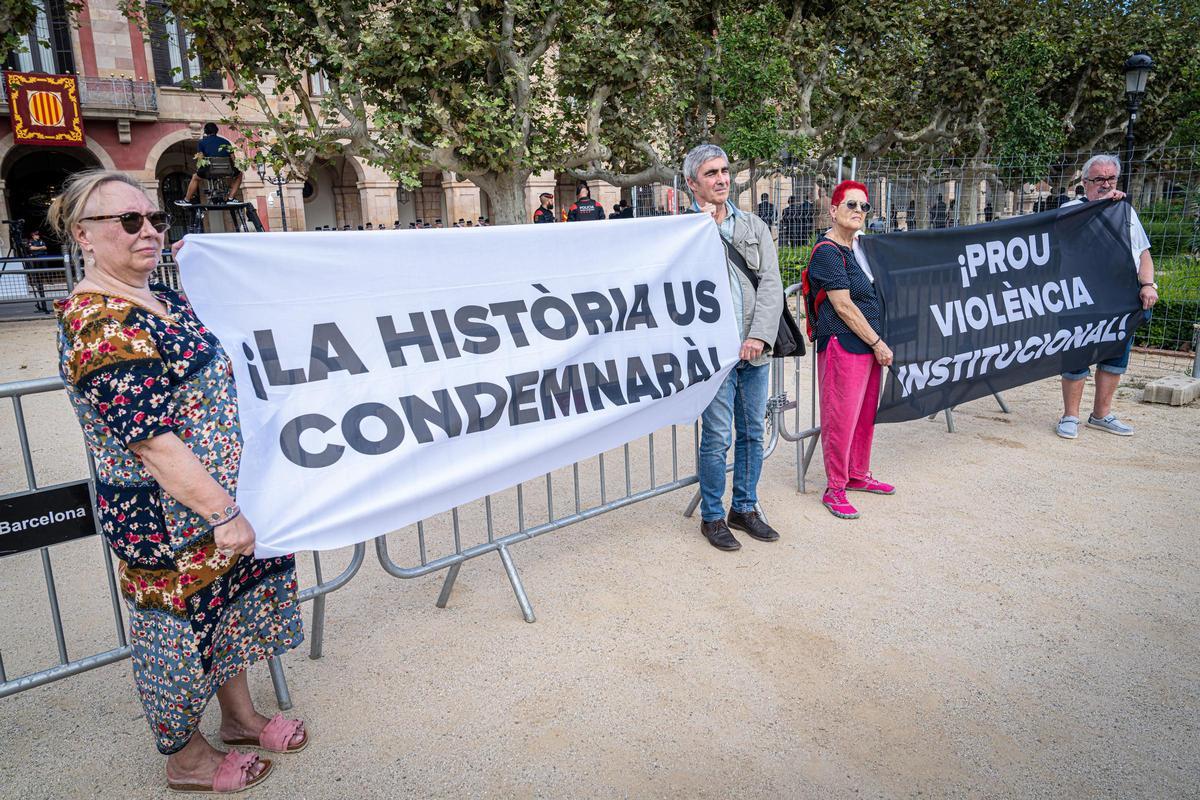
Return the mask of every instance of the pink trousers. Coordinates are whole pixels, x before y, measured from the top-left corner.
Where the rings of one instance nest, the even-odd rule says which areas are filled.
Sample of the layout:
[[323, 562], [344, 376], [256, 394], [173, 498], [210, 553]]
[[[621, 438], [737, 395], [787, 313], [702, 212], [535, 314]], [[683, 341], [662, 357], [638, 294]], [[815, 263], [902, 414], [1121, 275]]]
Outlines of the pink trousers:
[[864, 478], [870, 474], [870, 459], [881, 375], [881, 370], [873, 354], [850, 353], [843, 349], [836, 337], [831, 337], [825, 350], [818, 355], [821, 433], [824, 461], [829, 489], [845, 489], [849, 478]]

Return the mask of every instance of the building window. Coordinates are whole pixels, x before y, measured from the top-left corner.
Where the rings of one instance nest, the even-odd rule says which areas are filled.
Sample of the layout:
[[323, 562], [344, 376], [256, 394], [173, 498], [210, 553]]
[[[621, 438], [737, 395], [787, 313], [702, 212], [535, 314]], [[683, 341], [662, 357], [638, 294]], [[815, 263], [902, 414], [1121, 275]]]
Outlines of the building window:
[[162, 86], [197, 86], [209, 89], [223, 89], [223, 81], [219, 72], [205, 69], [199, 57], [190, 53], [192, 38], [185, 25], [161, 2], [152, 2], [148, 4], [151, 32], [150, 40], [157, 85]]
[[35, 0], [37, 15], [34, 29], [22, 38], [23, 50], [11, 52], [3, 64], [6, 69], [22, 72], [38, 72], [56, 74], [72, 74], [76, 71], [71, 43], [69, 23], [64, 0]]
[[323, 96], [329, 93], [329, 82], [325, 73], [321, 71], [316, 71], [308, 73], [308, 91], [310, 96], [315, 97]]

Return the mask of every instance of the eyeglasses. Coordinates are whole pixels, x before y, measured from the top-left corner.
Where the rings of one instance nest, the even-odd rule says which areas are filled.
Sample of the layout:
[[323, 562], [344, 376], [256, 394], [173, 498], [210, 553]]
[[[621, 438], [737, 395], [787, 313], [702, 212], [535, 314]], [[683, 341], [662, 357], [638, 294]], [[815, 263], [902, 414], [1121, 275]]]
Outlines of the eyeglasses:
[[1087, 182], [1095, 184], [1114, 183], [1118, 180], [1118, 176], [1114, 175], [1109, 176], [1096, 176], [1098, 177], [1084, 179], [1084, 182]]
[[860, 210], [864, 213], [869, 213], [872, 208], [871, 204], [868, 202], [859, 203], [858, 201], [851, 200], [843, 202], [845, 206], [852, 211]]
[[120, 214], [94, 216], [83, 218], [84, 221], [96, 221], [119, 220], [125, 232], [131, 235], [137, 235], [142, 229], [145, 221], [149, 221], [153, 229], [159, 233], [165, 232], [171, 226], [172, 218], [170, 214], [158, 211], [147, 214], [136, 212], [127, 212]]

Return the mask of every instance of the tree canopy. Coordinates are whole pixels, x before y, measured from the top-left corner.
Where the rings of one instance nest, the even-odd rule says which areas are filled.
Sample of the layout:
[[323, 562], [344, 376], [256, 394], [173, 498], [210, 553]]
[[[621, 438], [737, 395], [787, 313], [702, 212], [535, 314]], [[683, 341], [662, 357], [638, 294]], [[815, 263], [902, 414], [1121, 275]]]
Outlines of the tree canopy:
[[[550, 3], [531, 0], [266, 0], [125, 0], [126, 13], [140, 20], [164, 6], [189, 23], [195, 52], [233, 77], [236, 110], [229, 121], [300, 174], [317, 158], [358, 155], [410, 184], [423, 166], [452, 172], [485, 190], [500, 222], [525, 218], [523, 187], [530, 174], [550, 170], [625, 186], [672, 179], [686, 149], [705, 140], [721, 143], [739, 166], [777, 163], [784, 152], [795, 158], [943, 155], [972, 158], [1019, 154], [1032, 158], [1062, 150], [1118, 146], [1125, 126], [1123, 60], [1135, 50], [1147, 50], [1160, 66], [1150, 83], [1137, 133], [1140, 145], [1156, 149], [1200, 134], [1200, 0], [878, 0], [865, 6], [817, 0], [594, 0], [584, 3]], [[13, 19], [22, 20], [30, 0], [0, 0], [14, 6]], [[310, 92], [309, 73], [323, 75], [324, 93]]]

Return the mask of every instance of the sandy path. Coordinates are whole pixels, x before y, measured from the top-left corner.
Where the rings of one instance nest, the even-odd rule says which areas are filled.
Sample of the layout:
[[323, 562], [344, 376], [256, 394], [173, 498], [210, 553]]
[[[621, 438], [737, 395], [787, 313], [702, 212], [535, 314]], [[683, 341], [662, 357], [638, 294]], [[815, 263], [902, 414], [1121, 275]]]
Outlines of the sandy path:
[[[403, 583], [382, 573], [371, 551], [361, 573], [329, 602], [329, 629], [322, 661], [295, 652], [284, 661], [297, 710], [314, 728], [315, 744], [301, 755], [279, 759], [277, 773], [255, 797], [1200, 797], [1200, 556], [1197, 541], [1200, 408], [1173, 409], [1136, 403], [1136, 390], [1121, 390], [1116, 410], [1140, 430], [1132, 440], [1085, 429], [1074, 443], [1054, 437], [1058, 382], [1046, 381], [1008, 393], [1014, 414], [1005, 416], [984, 400], [959, 409], [957, 434], [926, 420], [878, 429], [875, 471], [901, 487], [896, 498], [862, 497], [863, 520], [839, 522], [794, 488], [794, 448], [783, 444], [765, 467], [760, 496], [784, 540], [771, 546], [747, 539], [738, 554], [718, 553], [680, 513], [688, 497], [681, 491], [513, 548], [539, 619], [523, 623], [497, 557], [465, 566], [448, 609], [435, 609], [438, 575]], [[125, 662], [0, 701], [0, 797], [22, 798], [168, 796]], [[10, 677], [54, 661], [36, 554], [0, 561], [0, 646]], [[113, 646], [113, 628], [94, 538], [53, 549], [73, 654]], [[40, 479], [65, 480], [79, 475], [79, 434], [63, 397], [49, 396], [28, 404]], [[52, 374], [55, 353], [47, 322], [0, 326], [0, 381]], [[0, 408], [0, 492], [20, 488], [10, 409]], [[274, 700], [265, 669], [256, 669], [250, 683], [264, 709]], [[397, 560], [414, 550], [410, 532], [392, 536]], [[449, 535], [443, 519], [431, 527], [431, 549]], [[544, 502], [544, 485], [527, 484], [531, 507]], [[644, 444], [635, 447], [635, 475], [645, 474]], [[670, 464], [658, 438], [659, 479]], [[572, 502], [560, 480], [556, 505]], [[822, 484], [819, 456], [808, 477]]]

